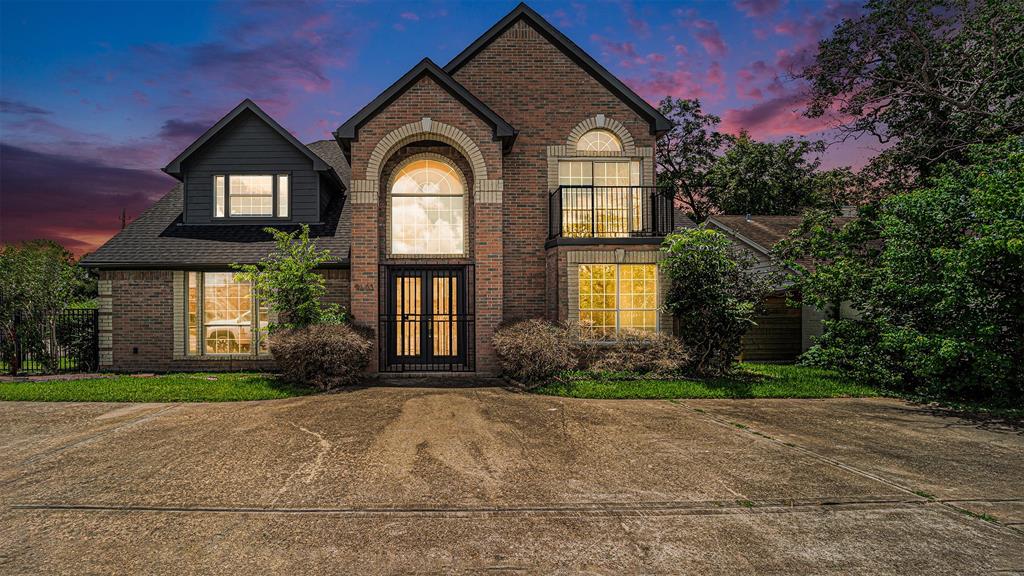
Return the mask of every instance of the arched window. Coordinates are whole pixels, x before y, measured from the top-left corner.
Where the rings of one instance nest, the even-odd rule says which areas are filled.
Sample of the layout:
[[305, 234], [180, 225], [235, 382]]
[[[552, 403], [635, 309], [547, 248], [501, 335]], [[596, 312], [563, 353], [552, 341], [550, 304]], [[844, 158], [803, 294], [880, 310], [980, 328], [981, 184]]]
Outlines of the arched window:
[[578, 141], [576, 147], [578, 151], [615, 152], [621, 152], [623, 148], [621, 142], [617, 136], [609, 130], [596, 129], [583, 134]]
[[465, 251], [465, 184], [461, 173], [454, 165], [440, 159], [414, 157], [398, 167], [392, 179], [391, 192], [391, 253], [397, 255], [463, 255]]

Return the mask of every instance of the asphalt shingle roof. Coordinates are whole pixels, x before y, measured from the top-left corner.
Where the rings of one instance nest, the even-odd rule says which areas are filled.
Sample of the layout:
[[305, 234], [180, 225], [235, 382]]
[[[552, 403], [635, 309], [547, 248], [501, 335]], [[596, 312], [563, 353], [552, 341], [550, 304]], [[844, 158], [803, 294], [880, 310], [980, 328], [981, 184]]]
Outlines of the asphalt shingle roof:
[[[221, 267], [230, 263], [255, 263], [273, 249], [273, 239], [262, 229], [267, 225], [181, 226], [183, 203], [183, 186], [178, 184], [125, 228], [98, 249], [82, 259], [82, 265], [92, 267], [119, 268], [166, 268], [174, 266]], [[348, 264], [351, 235], [350, 209], [339, 192], [331, 201], [322, 217], [323, 223], [310, 226], [310, 235], [315, 239], [318, 246], [330, 250], [333, 265]], [[333, 168], [347, 189], [350, 179], [350, 169], [337, 143], [332, 140], [323, 140], [306, 145]], [[277, 225], [276, 228], [287, 231], [298, 229], [299, 225]]]

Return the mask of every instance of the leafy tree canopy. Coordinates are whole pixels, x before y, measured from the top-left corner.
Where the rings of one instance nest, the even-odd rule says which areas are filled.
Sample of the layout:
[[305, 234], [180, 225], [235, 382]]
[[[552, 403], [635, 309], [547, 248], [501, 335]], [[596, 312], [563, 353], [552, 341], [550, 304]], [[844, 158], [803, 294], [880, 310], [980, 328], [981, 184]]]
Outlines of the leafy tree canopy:
[[755, 141], [744, 131], [739, 136], [733, 139], [724, 154], [715, 163], [707, 176], [710, 200], [721, 212], [735, 214], [783, 215], [797, 214], [805, 207], [817, 204], [820, 200], [816, 193], [816, 171], [820, 163], [817, 159], [807, 160], [808, 154], [821, 149], [817, 144], [802, 140], [787, 138], [777, 143]]
[[706, 176], [727, 138], [715, 129], [720, 121], [719, 117], [703, 113], [699, 100], [667, 97], [659, 103], [659, 111], [673, 123], [673, 128], [659, 141], [656, 149], [657, 179], [658, 185], [673, 190], [676, 199], [698, 222], [702, 222], [712, 213], [713, 207], [709, 198]]
[[280, 329], [305, 327], [315, 324], [341, 323], [347, 319], [347, 315], [338, 305], [321, 301], [327, 293], [324, 276], [318, 272], [317, 268], [330, 260], [329, 250], [319, 250], [309, 236], [309, 227], [303, 223], [300, 229], [290, 233], [267, 227], [265, 231], [273, 235], [276, 249], [257, 264], [232, 265], [239, 273], [240, 279], [252, 283], [258, 296], [281, 321], [270, 325], [270, 332]]
[[842, 137], [872, 136], [889, 147], [873, 160], [869, 172], [874, 172], [873, 181], [898, 189], [920, 177], [928, 177], [939, 164], [949, 161], [964, 162], [972, 144], [997, 142], [1024, 129], [1024, 10], [1021, 0], [869, 0], [862, 16], [842, 22], [819, 46], [815, 60], [798, 75], [810, 82], [810, 99], [806, 114], [811, 117], [834, 116]]
[[[861, 378], [898, 389], [954, 398], [1017, 401], [1024, 399], [1024, 159], [1024, 138], [1014, 137], [1000, 144], [972, 147], [965, 158], [967, 165], [951, 163], [938, 168], [926, 187], [893, 196], [862, 211], [859, 219], [844, 226], [822, 212], [808, 219], [795, 238], [780, 245], [780, 253], [801, 273], [793, 278], [807, 302], [822, 306], [847, 300], [860, 316], [829, 321], [825, 335], [808, 354], [809, 360], [848, 370]], [[816, 265], [811, 271], [796, 263], [804, 257]]]

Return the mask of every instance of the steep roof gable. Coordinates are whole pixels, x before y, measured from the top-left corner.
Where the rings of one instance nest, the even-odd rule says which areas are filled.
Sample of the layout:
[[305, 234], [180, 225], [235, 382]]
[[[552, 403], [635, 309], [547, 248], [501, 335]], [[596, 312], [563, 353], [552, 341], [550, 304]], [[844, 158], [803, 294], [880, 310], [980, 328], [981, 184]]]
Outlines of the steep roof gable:
[[448, 73], [454, 75], [458, 70], [519, 20], [525, 20], [533, 26], [552, 44], [628, 105], [650, 124], [651, 133], [660, 134], [669, 130], [672, 126], [670, 121], [566, 36], [525, 3], [520, 4], [448, 63], [443, 69]]
[[493, 128], [495, 139], [501, 139], [510, 145], [516, 134], [515, 129], [446, 72], [428, 58], [424, 59], [338, 128], [334, 133], [337, 139], [342, 142], [358, 139], [358, 129], [400, 96], [423, 77], [428, 76], [434, 80], [444, 89]]
[[331, 167], [280, 125], [251, 100], [247, 98], [237, 106], [215, 124], [167, 165], [163, 168], [164, 172], [180, 180], [182, 179], [181, 172], [182, 163], [205, 144], [213, 138], [241, 114], [248, 111], [255, 115], [311, 160], [314, 170], [326, 172], [332, 172]]

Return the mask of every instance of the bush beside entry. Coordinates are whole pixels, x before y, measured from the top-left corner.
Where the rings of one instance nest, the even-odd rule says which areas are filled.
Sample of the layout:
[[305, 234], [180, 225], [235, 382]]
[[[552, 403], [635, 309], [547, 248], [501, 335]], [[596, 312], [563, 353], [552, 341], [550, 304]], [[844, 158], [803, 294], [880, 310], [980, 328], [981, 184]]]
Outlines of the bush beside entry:
[[559, 372], [575, 368], [578, 362], [568, 331], [564, 328], [540, 319], [529, 319], [501, 326], [492, 339], [504, 375], [526, 387], [530, 387], [538, 385]]
[[369, 361], [373, 348], [372, 335], [365, 330], [348, 324], [319, 325], [276, 331], [271, 341], [271, 351], [282, 372], [282, 377], [290, 383], [311, 386], [321, 390], [356, 384]]

